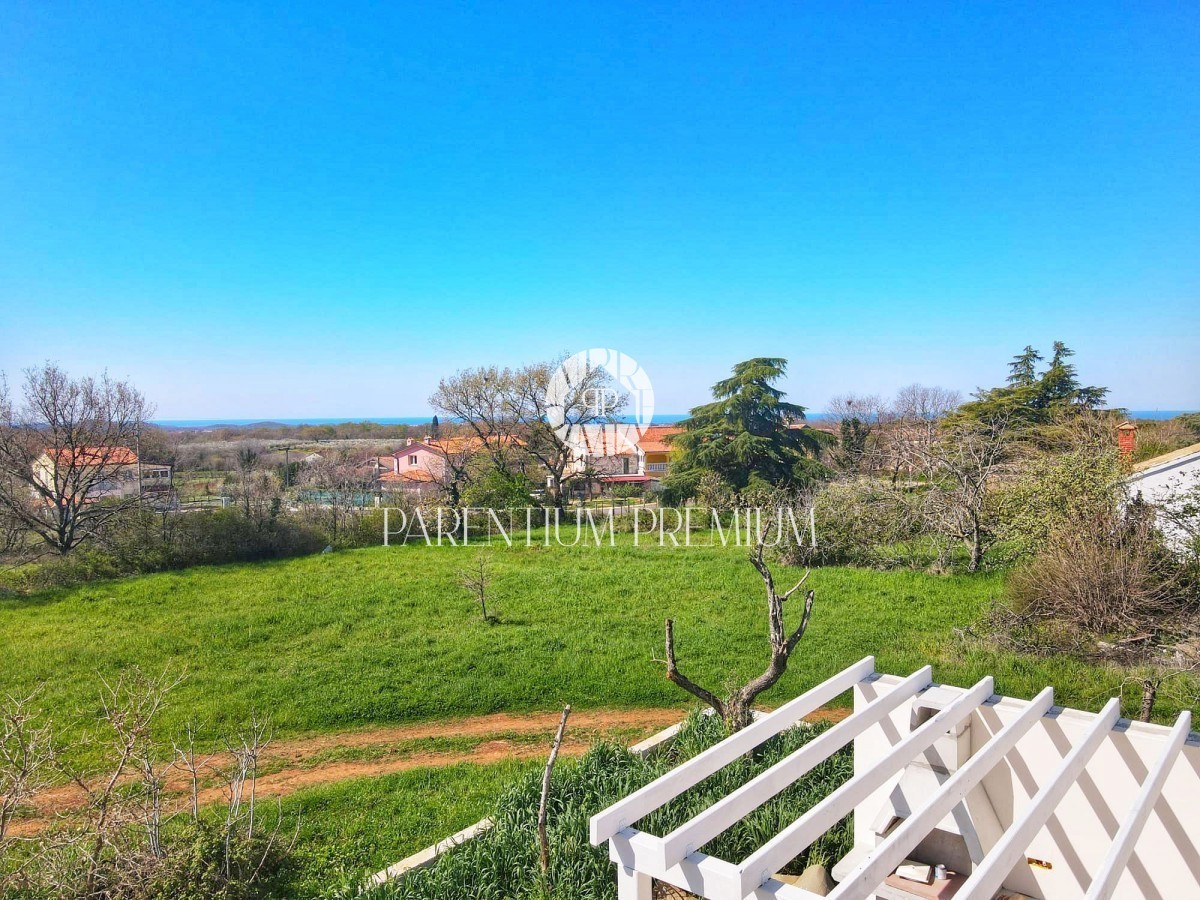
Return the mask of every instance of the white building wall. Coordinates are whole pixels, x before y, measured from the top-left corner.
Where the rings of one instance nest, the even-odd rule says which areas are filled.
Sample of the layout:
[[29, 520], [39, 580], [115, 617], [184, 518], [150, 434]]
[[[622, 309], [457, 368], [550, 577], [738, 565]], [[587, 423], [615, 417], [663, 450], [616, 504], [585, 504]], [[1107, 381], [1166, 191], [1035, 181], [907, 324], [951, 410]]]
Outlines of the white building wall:
[[[1131, 500], [1139, 495], [1146, 501], [1157, 506], [1177, 510], [1179, 497], [1185, 492], [1200, 489], [1200, 452], [1194, 452], [1131, 474], [1127, 480], [1128, 493]], [[1159, 524], [1169, 540], [1181, 545], [1187, 542], [1188, 534], [1166, 517], [1160, 517]]]

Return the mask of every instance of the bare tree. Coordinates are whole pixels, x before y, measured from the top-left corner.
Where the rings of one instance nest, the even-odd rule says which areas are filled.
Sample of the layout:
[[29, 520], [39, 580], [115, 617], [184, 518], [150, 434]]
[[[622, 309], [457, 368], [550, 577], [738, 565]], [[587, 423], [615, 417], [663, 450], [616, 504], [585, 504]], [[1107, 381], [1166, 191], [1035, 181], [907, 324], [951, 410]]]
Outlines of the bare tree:
[[440, 472], [430, 473], [435, 476], [442, 494], [451, 505], [457, 506], [461, 503], [464, 489], [472, 483], [484, 467], [479, 464], [484, 446], [479, 440], [466, 437], [450, 437], [446, 438], [432, 437], [427, 443], [439, 456], [441, 463]]
[[365, 498], [374, 490], [376, 475], [358, 462], [360, 458], [351, 451], [343, 450], [328, 455], [305, 466], [301, 477], [303, 485], [317, 494], [308, 504], [313, 515], [321, 520], [334, 542], [344, 533], [349, 530], [361, 514]]
[[[537, 468], [545, 477], [548, 501], [557, 508], [563, 508], [572, 482], [580, 477], [585, 467], [575, 444], [564, 439], [564, 432], [580, 433], [591, 425], [611, 424], [629, 398], [614, 387], [607, 371], [598, 366], [572, 366], [560, 388], [566, 385], [562, 396], [550, 397], [550, 384], [556, 373], [564, 370], [564, 359], [512, 369], [484, 368], [464, 371], [442, 381], [429, 401], [436, 410], [466, 423], [498, 469], [526, 474], [529, 468]], [[606, 397], [605, 404], [596, 403], [596, 397]]]
[[55, 364], [47, 363], [40, 368], [27, 370], [20, 404], [10, 396], [6, 382], [0, 380], [0, 509], [55, 551], [63, 555], [92, 536], [108, 521], [140, 501], [140, 484], [128, 485], [139, 478], [134, 454], [140, 428], [153, 409], [130, 383], [111, 380], [107, 374], [74, 380]]
[[7, 829], [17, 808], [49, 783], [48, 765], [52, 754], [49, 724], [31, 707], [36, 694], [21, 698], [7, 696], [0, 710], [0, 852], [5, 848]]
[[489, 624], [495, 624], [499, 620], [494, 616], [489, 615], [487, 609], [487, 595], [491, 582], [491, 555], [485, 552], [480, 552], [475, 558], [470, 568], [464, 570], [460, 575], [460, 585], [472, 595], [480, 605], [483, 620]]
[[255, 819], [257, 770], [262, 753], [271, 741], [271, 732], [268, 724], [252, 713], [250, 727], [239, 734], [235, 743], [226, 746], [233, 760], [233, 765], [227, 776], [228, 802], [226, 812], [224, 843], [224, 873], [227, 878], [232, 874], [233, 845], [241, 824], [245, 824], [247, 838], [253, 837]]
[[962, 402], [961, 394], [957, 391], [935, 386], [926, 386], [915, 383], [900, 389], [897, 393], [893, 406], [896, 415], [911, 423], [936, 423], [955, 410]]
[[247, 444], [238, 448], [236, 455], [236, 481], [239, 498], [247, 518], [251, 517], [255, 493], [256, 482], [261, 460], [261, 454], [254, 446]]
[[234, 462], [234, 470], [227, 478], [227, 483], [246, 517], [261, 530], [280, 505], [279, 486], [272, 473], [264, 469], [264, 454], [260, 444], [246, 442], [238, 447]]
[[838, 429], [839, 447], [835, 459], [841, 468], [852, 473], [859, 473], [877, 468], [879, 463], [879, 429], [890, 419], [890, 410], [878, 395], [858, 395], [851, 393], [833, 397], [829, 404], [829, 412]]
[[936, 386], [925, 386], [915, 383], [899, 389], [889, 412], [889, 424], [882, 434], [883, 453], [889, 461], [893, 480], [897, 480], [901, 469], [920, 470], [926, 461], [925, 456], [937, 440], [940, 423], [961, 404], [961, 393]]
[[461, 371], [450, 377], [441, 380], [429, 401], [435, 410], [465, 424], [476, 437], [496, 467], [507, 470], [514, 464], [514, 451], [519, 446], [516, 439], [520, 424], [514, 397], [515, 373], [510, 369], [502, 369], [493, 366]]
[[965, 543], [969, 552], [969, 572], [979, 571], [984, 554], [994, 536], [988, 513], [991, 488], [1007, 459], [1009, 440], [1006, 422], [998, 420], [988, 424], [961, 423], [943, 428], [935, 442], [916, 448], [930, 482], [924, 506], [927, 519], [935, 530], [948, 538]]
[[[666, 670], [667, 678], [708, 705], [720, 716], [729, 730], [739, 730], [752, 722], [752, 704], [758, 696], [775, 685], [785, 672], [790, 656], [806, 632], [812, 613], [815, 597], [813, 589], [806, 592], [800, 622], [793, 630], [787, 630], [784, 620], [784, 604], [808, 581], [809, 570], [789, 589], [780, 594], [765, 556], [768, 533], [781, 523], [770, 519], [760, 527], [755, 547], [749, 558], [751, 563], [763, 579], [766, 594], [770, 659], [764, 671], [744, 685], [734, 689], [724, 698], [690, 680], [678, 670], [674, 641], [674, 621], [667, 618], [665, 628]], [[781, 514], [777, 508], [775, 515]]]
[[185, 742], [172, 744], [177, 766], [187, 774], [189, 782], [189, 790], [190, 812], [193, 820], [199, 819], [199, 786], [202, 772], [210, 766], [213, 756], [209, 755], [199, 760], [196, 751], [196, 741], [198, 726], [194, 720], [189, 720], [185, 730]]
[[24, 554], [27, 544], [26, 537], [28, 532], [22, 522], [5, 508], [0, 505], [0, 558], [20, 559]]
[[[617, 439], [615, 428], [608, 434], [595, 427], [613, 424], [629, 398], [615, 388], [612, 378], [605, 369], [578, 361], [558, 361], [527, 366], [516, 372], [514, 397], [526, 452], [536, 460], [547, 474], [547, 494], [552, 506], [563, 509], [572, 482], [585, 476], [588, 453], [581, 454], [577, 444], [591, 432], [601, 441]], [[558, 396], [551, 396], [551, 380], [561, 371]], [[596, 454], [623, 449], [615, 447], [596, 447]], [[609, 398], [603, 405], [595, 400], [602, 394]]]
[[125, 778], [138, 761], [151, 759], [150, 725], [164, 704], [166, 694], [183, 679], [166, 670], [158, 676], [148, 676], [136, 667], [124, 673], [114, 682], [102, 681], [101, 718], [109, 732], [107, 745], [102, 748], [105, 768], [98, 772], [81, 771], [57, 752], [54, 757], [55, 766], [85, 793], [88, 843], [82, 849], [85, 861], [83, 876], [83, 894], [92, 897], [101, 890], [102, 868], [106, 855], [122, 852], [126, 845], [125, 831], [139, 818], [135, 812], [139, 799], [137, 795], [121, 789]]
[[1190, 676], [1200, 668], [1200, 660], [1188, 657], [1178, 660], [1165, 660], [1144, 654], [1146, 658], [1143, 665], [1130, 671], [1130, 676], [1121, 683], [1122, 696], [1127, 686], [1135, 686], [1141, 690], [1138, 720], [1145, 722], [1152, 721], [1154, 711], [1160, 692], [1173, 683], [1183, 689], [1175, 699], [1180, 705], [1189, 708], [1194, 706], [1198, 700], [1193, 683], [1192, 690], [1188, 691], [1189, 679], [1181, 676]]

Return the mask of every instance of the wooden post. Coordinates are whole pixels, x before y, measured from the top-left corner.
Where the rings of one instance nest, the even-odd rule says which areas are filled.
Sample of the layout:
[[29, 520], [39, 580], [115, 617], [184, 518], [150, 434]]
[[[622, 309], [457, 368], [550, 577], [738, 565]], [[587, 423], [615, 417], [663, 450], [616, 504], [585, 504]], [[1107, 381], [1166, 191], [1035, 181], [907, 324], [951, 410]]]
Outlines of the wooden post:
[[537, 825], [540, 853], [540, 862], [543, 876], [549, 889], [550, 850], [547, 832], [548, 802], [552, 771], [562, 742], [571, 707], [567, 704], [564, 708], [560, 722], [543, 775], [541, 795], [539, 805]]
[[1142, 680], [1142, 685], [1143, 691], [1139, 719], [1144, 722], [1150, 722], [1153, 714], [1153, 710], [1156, 700], [1158, 686], [1154, 679], [1149, 677]]

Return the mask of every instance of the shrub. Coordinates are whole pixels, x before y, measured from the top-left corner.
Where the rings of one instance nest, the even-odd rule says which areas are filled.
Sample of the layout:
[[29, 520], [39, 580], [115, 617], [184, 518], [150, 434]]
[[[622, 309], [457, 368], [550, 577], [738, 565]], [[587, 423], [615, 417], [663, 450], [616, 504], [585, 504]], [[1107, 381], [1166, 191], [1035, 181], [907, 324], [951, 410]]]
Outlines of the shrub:
[[794, 564], [819, 565], [857, 565], [881, 568], [915, 563], [928, 554], [928, 549], [917, 546], [923, 534], [918, 495], [882, 481], [866, 478], [849, 481], [833, 482], [822, 486], [812, 496], [817, 541], [815, 548], [806, 542], [799, 547], [788, 547], [784, 552], [785, 561]]
[[[268, 725], [256, 718], [227, 745], [231, 762], [219, 768], [195, 752], [196, 729], [190, 727], [185, 741], [168, 743], [155, 738], [153, 724], [167, 697], [182, 678], [167, 671], [153, 677], [135, 667], [102, 684], [90, 745], [94, 762], [67, 751], [49, 718], [34, 706], [34, 697], [0, 699], [0, 718], [3, 722], [3, 751], [0, 755], [0, 783], [8, 792], [0, 822], [0, 897], [49, 897], [85, 900], [163, 900], [167, 898], [239, 900], [268, 895], [271, 881], [279, 875], [291, 849], [282, 807], [275, 817], [255, 813], [259, 756], [270, 740]], [[26, 837], [5, 834], [13, 799], [23, 805], [60, 776], [79, 786], [87, 803], [59, 818], [53, 825]], [[171, 813], [164, 794], [171, 770], [178, 768], [194, 787], [189, 810]], [[224, 783], [225, 802], [206, 809], [199, 807], [198, 782], [215, 772]]]
[[1015, 615], [1037, 622], [1050, 623], [1066, 637], [1074, 632], [1089, 635], [1123, 634], [1161, 627], [1164, 617], [1178, 608], [1177, 580], [1171, 561], [1159, 545], [1154, 531], [1144, 519], [1115, 524], [1107, 515], [1061, 525], [1047, 536], [1040, 551], [1028, 562], [1014, 570], [1005, 588]]
[[1062, 543], [1062, 533], [1079, 523], [1114, 522], [1117, 515], [1121, 474], [1120, 460], [1115, 448], [1084, 447], [1061, 455], [1040, 457], [1031, 461], [1012, 485], [1001, 493], [999, 500], [1000, 532], [1018, 555], [1039, 552], [1049, 546], [1051, 534], [1059, 533], [1058, 544]]
[[1141, 462], [1168, 453], [1195, 443], [1200, 435], [1200, 414], [1185, 414], [1170, 420], [1146, 421], [1139, 423], [1136, 448], [1134, 452], [1133, 462]]
[[257, 561], [297, 556], [316, 552], [328, 544], [326, 535], [303, 520], [281, 514], [259, 519], [249, 518], [238, 508], [181, 513], [134, 510], [109, 521], [95, 539], [64, 556], [47, 556], [32, 564], [26, 565], [5, 580], [18, 590], [37, 591], [90, 581], [199, 565]]
[[228, 859], [226, 855], [227, 829], [223, 820], [218, 821], [211, 817], [194, 820], [189, 819], [169, 832], [166, 851], [156, 864], [149, 884], [133, 892], [132, 896], [142, 896], [154, 900], [249, 900], [266, 895], [266, 888], [281, 872], [287, 860], [287, 847], [280, 844], [274, 835], [260, 830], [248, 835], [240, 831], [229, 836]]
[[532, 504], [531, 494], [534, 486], [524, 475], [512, 473], [493, 467], [481, 478], [473, 482], [462, 491], [462, 504], [469, 507], [502, 510], [526, 508]]
[[1195, 436], [1200, 437], [1200, 413], [1187, 413], [1175, 417], [1174, 422], [1191, 432]]
[[619, 499], [630, 499], [643, 497], [645, 493], [645, 488], [644, 484], [631, 483], [627, 484], [614, 484], [611, 489], [612, 496]]
[[[340, 539], [334, 546], [345, 548], [357, 548], [381, 545], [383, 540], [384, 516], [382, 509], [367, 509], [353, 516], [348, 525], [339, 534]], [[400, 503], [388, 502], [389, 506], [394, 509], [402, 507]]]
[[674, 471], [670, 472], [661, 482], [660, 501], [664, 506], [679, 506], [695, 496], [699, 487], [701, 479], [700, 472], [694, 470]]

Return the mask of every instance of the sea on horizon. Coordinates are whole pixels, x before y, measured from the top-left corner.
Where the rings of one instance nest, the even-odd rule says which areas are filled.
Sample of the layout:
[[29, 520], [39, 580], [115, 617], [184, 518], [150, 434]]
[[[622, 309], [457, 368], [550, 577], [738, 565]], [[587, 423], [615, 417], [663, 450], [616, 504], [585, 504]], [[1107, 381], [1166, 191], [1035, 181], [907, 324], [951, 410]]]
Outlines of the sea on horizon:
[[[308, 425], [332, 425], [368, 422], [380, 425], [421, 425], [430, 423], [433, 416], [402, 416], [398, 417], [315, 417], [293, 418], [241, 418], [219, 419], [164, 419], [152, 420], [150, 424], [170, 428], [204, 428], [260, 426], [278, 425], [292, 427]], [[1158, 420], [1168, 419], [1198, 410], [1129, 410], [1130, 418]], [[653, 419], [654, 424], [670, 424], [687, 418], [687, 414], [656, 414]], [[808, 420], [819, 421], [830, 418], [830, 413], [812, 412], [807, 415]]]

